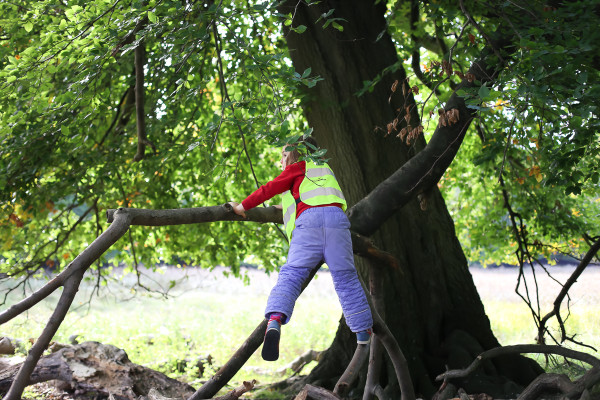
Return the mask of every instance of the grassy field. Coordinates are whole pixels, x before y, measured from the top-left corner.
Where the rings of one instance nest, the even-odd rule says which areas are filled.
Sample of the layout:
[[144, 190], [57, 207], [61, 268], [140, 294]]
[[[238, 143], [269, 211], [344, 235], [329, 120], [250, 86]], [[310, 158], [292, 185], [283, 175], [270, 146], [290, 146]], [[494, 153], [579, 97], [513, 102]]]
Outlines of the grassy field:
[[[91, 340], [114, 345], [124, 349], [133, 362], [163, 371], [174, 377], [183, 378], [197, 388], [205, 378], [195, 377], [192, 369], [183, 374], [176, 372], [174, 367], [176, 360], [211, 355], [216, 367], [226, 362], [262, 319], [267, 296], [276, 279], [276, 275], [269, 276], [258, 270], [246, 270], [251, 283], [247, 285], [238, 279], [224, 276], [220, 268], [210, 271], [192, 269], [185, 271], [165, 267], [157, 273], [149, 273], [143, 279], [144, 285], [156, 287], [158, 282], [180, 281], [167, 298], [141, 291], [134, 293], [130, 289], [137, 279], [133, 275], [118, 276], [118, 282], [102, 289], [101, 296], [90, 299], [95, 282], [87, 282], [79, 293], [72, 309], [54, 339], [59, 342], [67, 342], [70, 335], [79, 335], [79, 341]], [[341, 313], [328, 272], [320, 272], [298, 301], [293, 317], [283, 331], [280, 360], [270, 364], [262, 360], [258, 351], [234, 378], [235, 382], [256, 378], [264, 384], [285, 378], [278, 371], [308, 349], [323, 350], [332, 342]], [[471, 271], [495, 333], [502, 344], [533, 343], [536, 331], [528, 308], [514, 292], [517, 271], [510, 269], [475, 269]], [[600, 294], [598, 290], [600, 269], [589, 269], [573, 288], [571, 314], [567, 322], [570, 332], [579, 334], [576, 339], [600, 348]], [[0, 327], [0, 336], [25, 339], [37, 336], [45, 324], [58, 297], [54, 295], [28, 313]], [[545, 275], [537, 274], [543, 315], [548, 312], [560, 287]], [[553, 273], [559, 281], [565, 282], [573, 268], [556, 268]], [[12, 301], [21, 297], [14, 295]]]

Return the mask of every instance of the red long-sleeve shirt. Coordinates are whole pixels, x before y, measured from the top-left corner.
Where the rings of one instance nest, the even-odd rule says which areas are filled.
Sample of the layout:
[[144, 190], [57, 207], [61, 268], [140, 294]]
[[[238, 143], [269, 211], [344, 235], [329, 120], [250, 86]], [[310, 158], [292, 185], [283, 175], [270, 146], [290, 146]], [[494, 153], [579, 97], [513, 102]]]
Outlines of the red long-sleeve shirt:
[[[299, 198], [299, 188], [301, 183], [305, 176], [306, 166], [306, 161], [301, 161], [287, 166], [283, 172], [275, 178], [259, 188], [245, 199], [241, 203], [245, 210], [249, 210], [279, 194], [283, 193], [290, 189], [295, 200]], [[309, 208], [315, 207], [334, 206], [343, 207], [338, 203], [325, 204], [316, 206], [311, 206], [299, 201], [297, 205], [297, 211], [296, 218], [304, 211]]]

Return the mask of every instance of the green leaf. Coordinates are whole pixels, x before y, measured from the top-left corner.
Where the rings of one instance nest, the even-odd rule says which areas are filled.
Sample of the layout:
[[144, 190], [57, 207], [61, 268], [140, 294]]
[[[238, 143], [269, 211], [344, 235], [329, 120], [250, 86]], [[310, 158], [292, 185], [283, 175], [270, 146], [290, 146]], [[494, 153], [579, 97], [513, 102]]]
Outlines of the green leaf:
[[483, 85], [479, 88], [478, 95], [482, 100], [483, 100], [489, 97], [490, 93], [490, 89]]
[[293, 29], [294, 31], [300, 34], [306, 31], [307, 27], [304, 25], [300, 25]]
[[33, 24], [31, 22], [27, 22], [24, 24], [24, 28], [28, 33], [32, 31], [33, 27]]
[[153, 11], [148, 11], [148, 18], [150, 22], [155, 23], [156, 23], [158, 19], [156, 15]]

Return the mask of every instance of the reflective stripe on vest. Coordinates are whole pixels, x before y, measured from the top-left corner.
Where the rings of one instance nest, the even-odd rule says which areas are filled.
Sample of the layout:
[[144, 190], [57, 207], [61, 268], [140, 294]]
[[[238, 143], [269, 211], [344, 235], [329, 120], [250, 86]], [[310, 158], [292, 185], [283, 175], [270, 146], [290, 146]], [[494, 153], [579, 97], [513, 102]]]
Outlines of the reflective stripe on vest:
[[[308, 205], [315, 206], [326, 204], [337, 203], [341, 204], [344, 211], [347, 207], [346, 201], [333, 172], [327, 164], [317, 165], [312, 162], [306, 162], [306, 168], [305, 177], [301, 183], [299, 189], [301, 201]], [[284, 228], [289, 240], [291, 241], [292, 233], [295, 227], [297, 204], [290, 191], [288, 191], [283, 194], [282, 202]]]

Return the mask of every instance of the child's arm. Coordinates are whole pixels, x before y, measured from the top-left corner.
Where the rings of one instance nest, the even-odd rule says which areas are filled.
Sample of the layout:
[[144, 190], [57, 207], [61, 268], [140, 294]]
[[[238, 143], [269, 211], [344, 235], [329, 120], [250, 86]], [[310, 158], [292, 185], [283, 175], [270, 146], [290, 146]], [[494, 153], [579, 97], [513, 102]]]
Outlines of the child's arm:
[[247, 210], [251, 209], [275, 196], [291, 189], [295, 180], [299, 177], [304, 176], [305, 168], [305, 162], [290, 165], [278, 176], [271, 181], [263, 185], [242, 201], [243, 209]]

